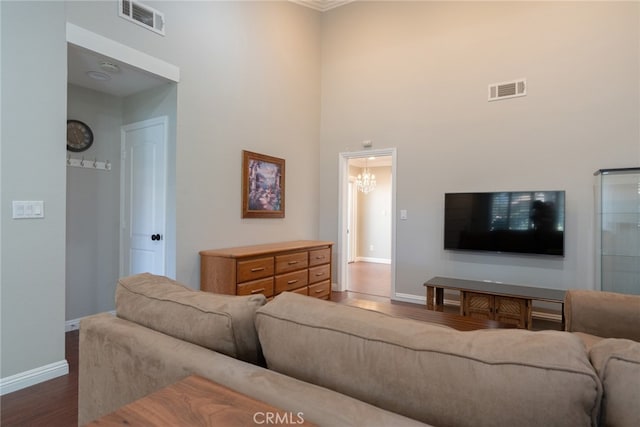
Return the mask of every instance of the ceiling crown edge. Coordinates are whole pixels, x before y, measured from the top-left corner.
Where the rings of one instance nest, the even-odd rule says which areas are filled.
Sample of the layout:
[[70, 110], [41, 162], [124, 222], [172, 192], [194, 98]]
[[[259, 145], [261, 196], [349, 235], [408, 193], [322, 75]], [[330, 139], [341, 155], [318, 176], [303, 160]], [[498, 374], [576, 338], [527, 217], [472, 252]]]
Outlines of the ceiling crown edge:
[[355, 1], [356, 0], [287, 0], [289, 1], [318, 11], [323, 12], [336, 8]]

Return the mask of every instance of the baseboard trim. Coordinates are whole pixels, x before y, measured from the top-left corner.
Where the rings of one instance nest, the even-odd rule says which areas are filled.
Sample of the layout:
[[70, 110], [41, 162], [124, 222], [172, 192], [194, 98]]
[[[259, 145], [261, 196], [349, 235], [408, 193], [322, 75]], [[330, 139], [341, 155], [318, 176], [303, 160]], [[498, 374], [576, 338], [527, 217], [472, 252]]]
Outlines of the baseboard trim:
[[65, 321], [65, 332], [68, 332], [78, 330], [80, 322], [83, 318], [76, 318], [78, 319], [73, 319]]
[[426, 304], [426, 297], [424, 296], [419, 296], [411, 294], [399, 293], [396, 292], [394, 296], [391, 299], [395, 301], [406, 302], [413, 303]]
[[536, 310], [532, 311], [532, 317], [538, 319], [554, 321], [559, 323], [562, 322], [562, 316], [561, 314], [557, 314], [545, 312], [535, 311]]
[[457, 306], [458, 308], [460, 305], [460, 301], [457, 299], [450, 299], [444, 298], [443, 301], [443, 305]]
[[[68, 332], [78, 330], [80, 325], [80, 321], [86, 317], [90, 317], [91, 316], [86, 316], [84, 317], [68, 320], [65, 323], [65, 332]], [[112, 310], [108, 312], [115, 316], [115, 310]]]
[[387, 264], [391, 264], [391, 259], [387, 259], [370, 257], [356, 257], [355, 261], [358, 262], [367, 262], [374, 263]]
[[69, 366], [67, 360], [63, 360], [4, 378], [0, 378], [0, 396], [20, 390], [61, 376], [67, 375], [69, 372]]

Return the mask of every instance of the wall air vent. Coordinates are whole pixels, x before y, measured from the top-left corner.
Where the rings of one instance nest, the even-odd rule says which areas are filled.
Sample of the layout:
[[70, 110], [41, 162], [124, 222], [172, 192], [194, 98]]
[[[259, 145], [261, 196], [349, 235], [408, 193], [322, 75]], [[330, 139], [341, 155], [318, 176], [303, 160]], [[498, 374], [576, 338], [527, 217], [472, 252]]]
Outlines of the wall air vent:
[[512, 81], [500, 83], [490, 84], [488, 88], [488, 101], [492, 101], [511, 98], [517, 97], [526, 96], [526, 79], [521, 79]]
[[165, 34], [165, 25], [164, 14], [156, 10], [137, 1], [131, 0], [119, 0], [119, 16], [164, 36]]

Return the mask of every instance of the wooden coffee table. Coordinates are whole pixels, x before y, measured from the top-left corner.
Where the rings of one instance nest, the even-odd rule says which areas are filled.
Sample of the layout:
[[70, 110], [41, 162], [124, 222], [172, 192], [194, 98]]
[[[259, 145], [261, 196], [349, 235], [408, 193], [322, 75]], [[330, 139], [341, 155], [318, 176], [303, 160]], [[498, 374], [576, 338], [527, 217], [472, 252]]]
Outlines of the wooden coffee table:
[[131, 425], [160, 426], [211, 426], [240, 427], [251, 425], [296, 425], [313, 426], [314, 424], [305, 421], [303, 413], [287, 412], [237, 392], [199, 376], [190, 376], [178, 382], [122, 407], [114, 412], [92, 422], [87, 426], [114, 426]]

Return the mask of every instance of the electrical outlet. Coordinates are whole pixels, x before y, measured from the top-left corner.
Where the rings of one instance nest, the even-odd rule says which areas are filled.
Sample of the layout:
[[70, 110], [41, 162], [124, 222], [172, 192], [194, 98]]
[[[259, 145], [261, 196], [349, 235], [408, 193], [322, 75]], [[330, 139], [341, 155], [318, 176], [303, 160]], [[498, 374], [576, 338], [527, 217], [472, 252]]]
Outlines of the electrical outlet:
[[370, 245], [369, 248], [370, 251], [374, 251], [374, 245]]

